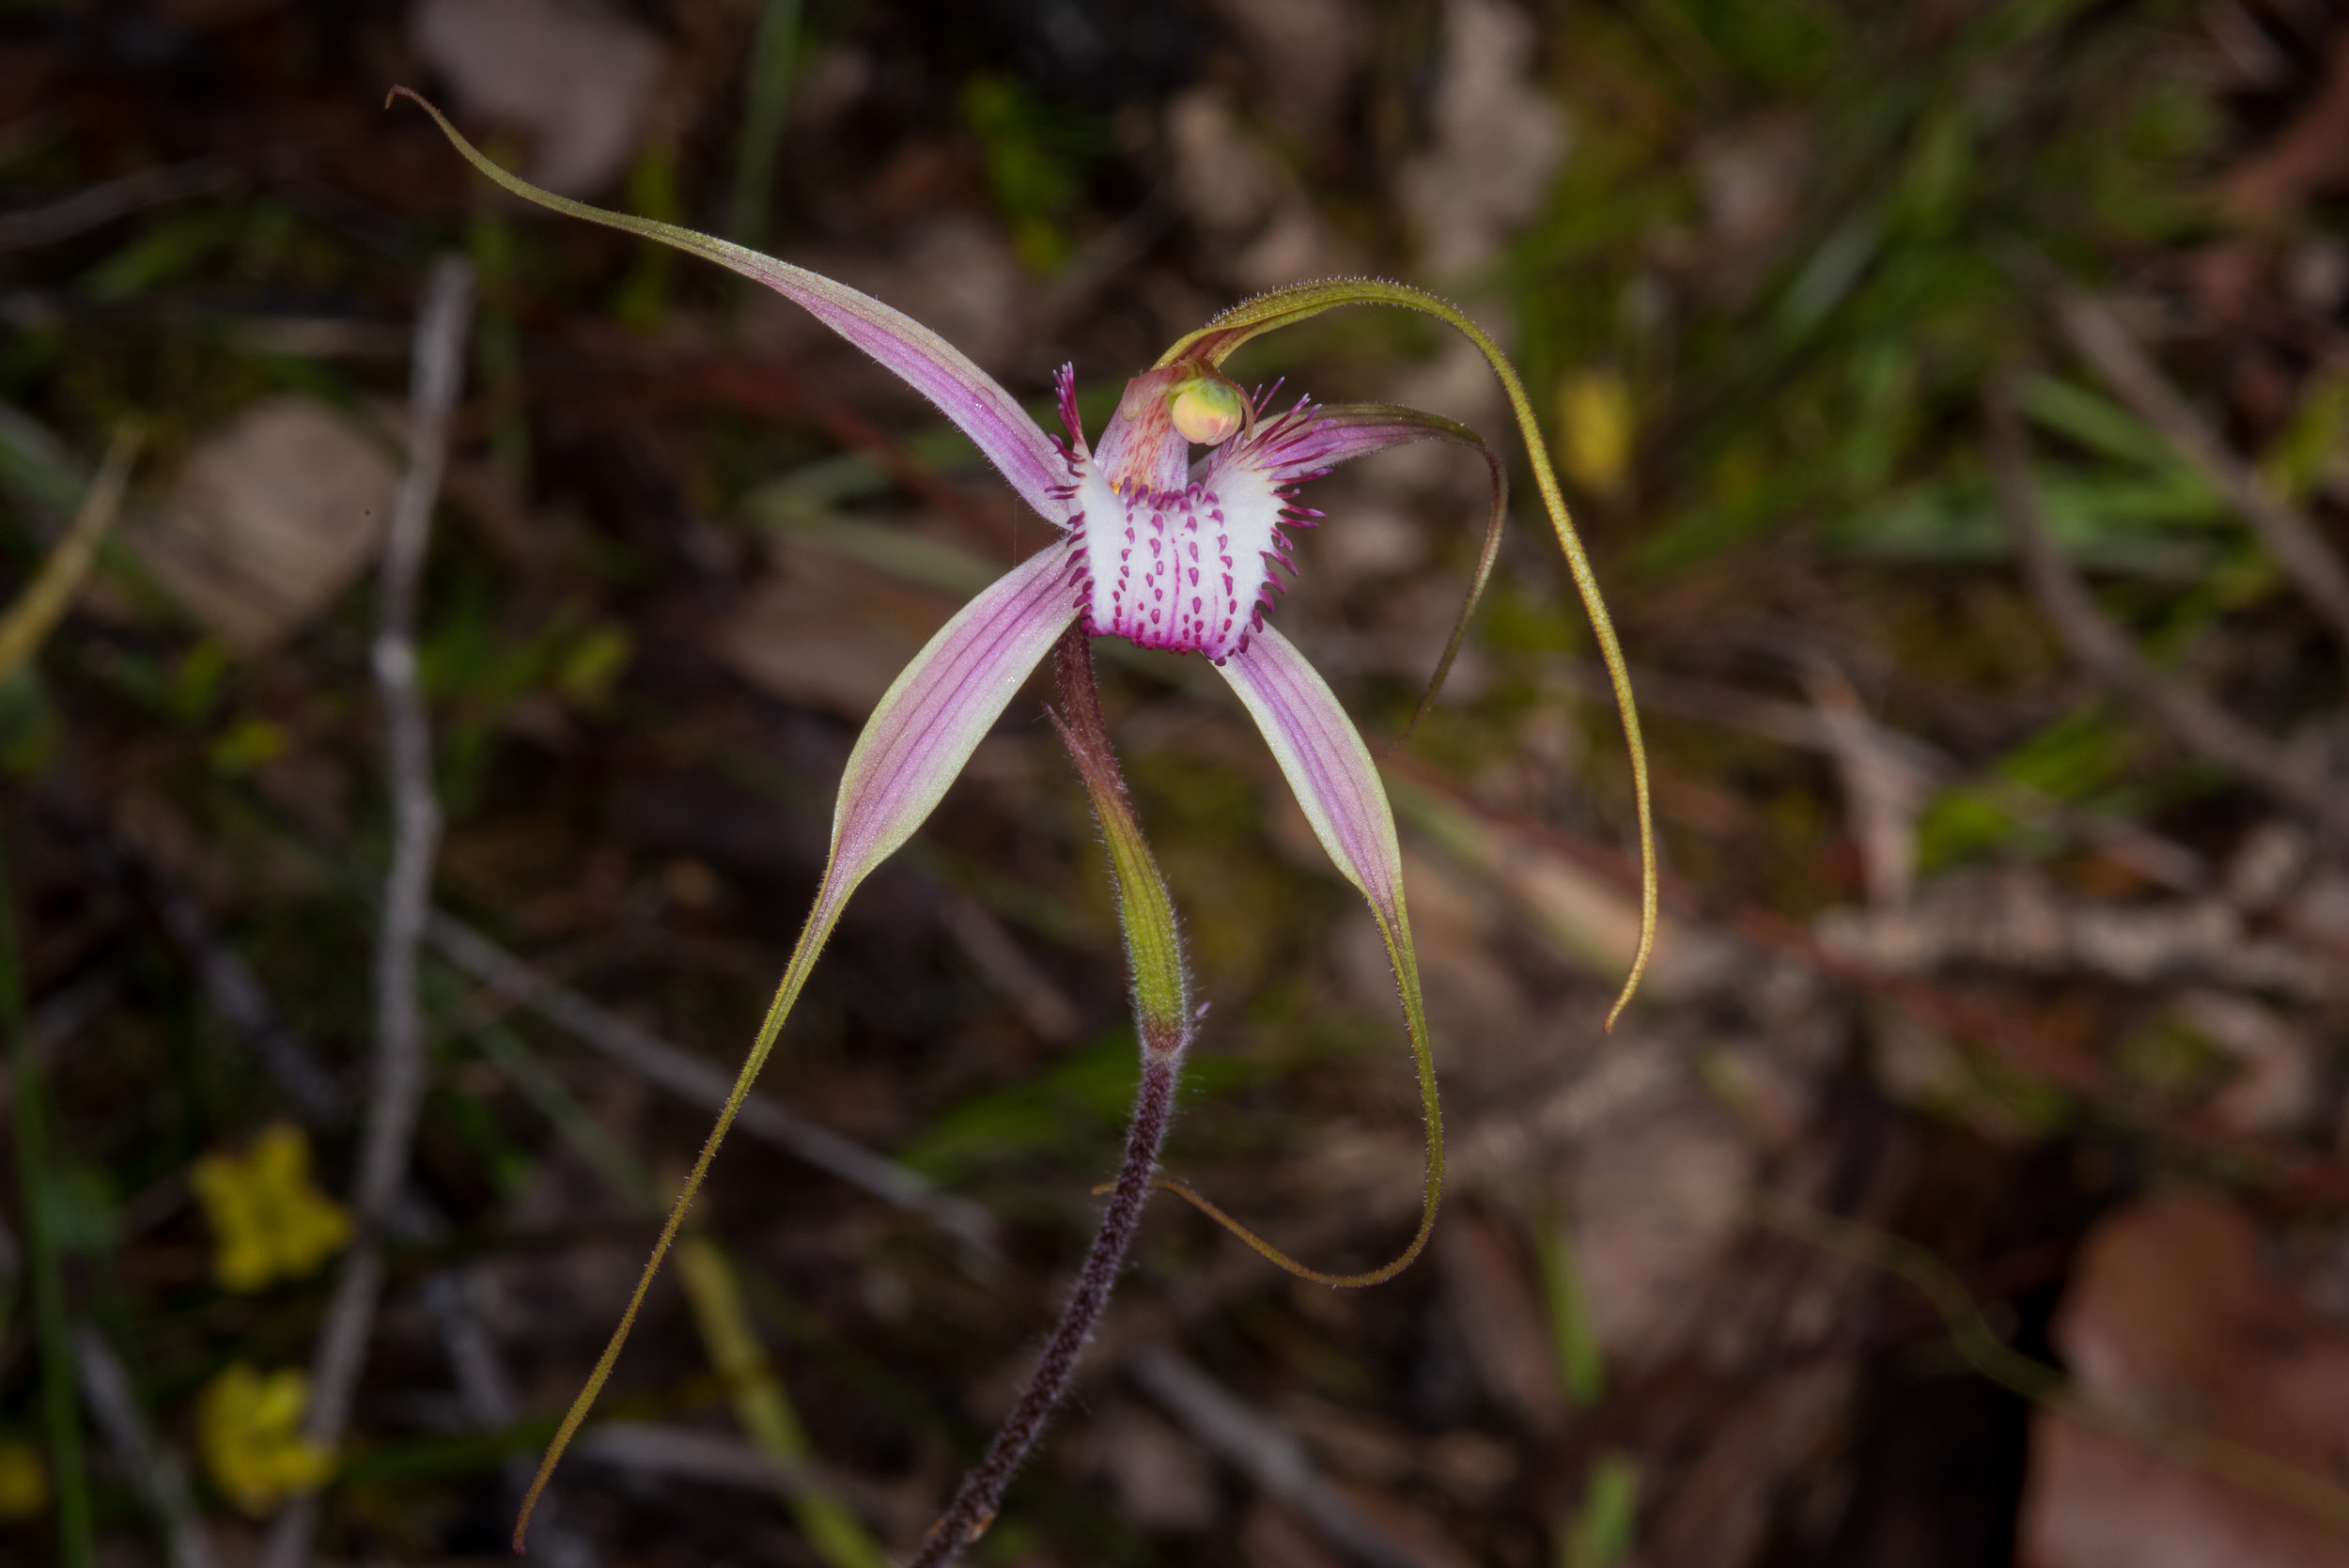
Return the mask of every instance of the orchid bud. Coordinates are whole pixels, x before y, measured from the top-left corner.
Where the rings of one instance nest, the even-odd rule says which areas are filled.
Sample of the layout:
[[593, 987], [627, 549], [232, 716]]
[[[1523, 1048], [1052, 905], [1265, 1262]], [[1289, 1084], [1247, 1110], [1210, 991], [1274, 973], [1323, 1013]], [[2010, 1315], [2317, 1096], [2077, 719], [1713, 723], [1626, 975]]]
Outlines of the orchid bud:
[[1240, 428], [1246, 417], [1246, 404], [1237, 387], [1219, 376], [1200, 375], [1180, 383], [1168, 394], [1170, 417], [1176, 430], [1190, 442], [1206, 445], [1220, 445]]

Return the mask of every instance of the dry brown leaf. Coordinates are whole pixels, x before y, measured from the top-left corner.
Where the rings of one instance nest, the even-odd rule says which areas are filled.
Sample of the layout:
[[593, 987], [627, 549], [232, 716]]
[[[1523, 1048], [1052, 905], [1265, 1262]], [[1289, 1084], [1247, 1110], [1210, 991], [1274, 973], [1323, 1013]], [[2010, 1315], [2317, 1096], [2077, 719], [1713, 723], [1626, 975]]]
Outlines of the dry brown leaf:
[[1725, 1110], [1691, 1098], [1639, 1117], [1620, 1117], [1603, 1124], [1577, 1154], [1571, 1239], [1576, 1275], [1598, 1339], [1611, 1364], [1637, 1368], [1668, 1352], [1688, 1330], [1705, 1281], [1739, 1230], [1757, 1156]]
[[1314, 530], [1302, 542], [1312, 560], [1314, 575], [1343, 590], [1370, 580], [1393, 577], [1412, 571], [1426, 557], [1428, 541], [1422, 528], [1410, 516], [1377, 499], [1375, 492], [1359, 496], [1347, 491], [1342, 505], [1330, 508], [1336, 523]]
[[983, 366], [999, 369], [1015, 361], [1025, 347], [1029, 280], [1012, 246], [996, 226], [968, 214], [945, 213], [913, 225], [884, 252], [816, 257], [810, 264], [843, 282], [885, 300], [940, 334]]
[[[2090, 1234], [2054, 1327], [2054, 1337], [2081, 1391], [2092, 1400], [2227, 1441], [2317, 1477], [2337, 1477], [2349, 1441], [2349, 1336], [2317, 1317], [2262, 1265], [2260, 1233], [2241, 1208], [2210, 1193], [2179, 1192], [2140, 1202], [2106, 1219]], [[2349, 1562], [2349, 1545], [2300, 1512], [2156, 1451], [2042, 1410], [2034, 1421], [2018, 1560], [2029, 1568], [2338, 1568]]]
[[787, 701], [825, 708], [862, 722], [925, 643], [954, 613], [951, 601], [812, 547], [777, 550], [772, 568], [712, 634], [712, 650], [720, 660], [759, 688]]
[[1382, 1485], [1401, 1482], [1420, 1468], [1411, 1434], [1380, 1417], [1308, 1393], [1292, 1392], [1282, 1397], [1277, 1406], [1277, 1420], [1306, 1440], [1317, 1457], [1333, 1469], [1358, 1480]]
[[2068, 899], [2037, 869], [2013, 867], [1944, 877], [1921, 891], [1911, 904], [1892, 910], [1828, 909], [1815, 924], [1822, 947], [1837, 960], [1883, 974], [1922, 974], [1947, 968], [1975, 966], [2050, 976], [2086, 971], [2130, 984], [2198, 982], [2298, 997], [2320, 996], [2336, 982], [2304, 949], [2253, 932], [2238, 909], [2214, 899], [2127, 904]]
[[[1407, 847], [1403, 858], [1416, 947], [1440, 1054], [1460, 1041], [1472, 1040], [1503, 1047], [1531, 1037], [1534, 1017], [1530, 997], [1495, 948], [1496, 920], [1502, 913], [1476, 884], [1448, 864]], [[1348, 944], [1342, 955], [1359, 1005], [1372, 1017], [1393, 1014], [1394, 982], [1383, 944], [1370, 922], [1349, 922], [1340, 939]], [[1479, 1065], [1492, 1065], [1488, 1052]]]
[[1110, 1405], [1093, 1421], [1089, 1435], [1090, 1465], [1107, 1476], [1124, 1516], [1144, 1531], [1194, 1535], [1212, 1529], [1222, 1519], [1222, 1501], [1208, 1460], [1196, 1445], [1151, 1410], [1123, 1399]]
[[[1635, 896], [1524, 834], [1461, 806], [1446, 805], [1439, 838], [1445, 857], [1498, 892], [1527, 926], [1527, 934], [1549, 947], [1560, 958], [1602, 979], [1621, 980], [1638, 946], [1640, 910]], [[1740, 968], [1741, 952], [1726, 939], [1669, 916], [1658, 922], [1654, 949], [1642, 983], [1642, 995], [1658, 1001], [1681, 1001], [1719, 986]], [[1418, 905], [1417, 883], [1412, 883], [1415, 912]]]
[[1528, 1262], [1507, 1231], [1486, 1213], [1455, 1211], [1438, 1233], [1437, 1251], [1447, 1307], [1462, 1336], [1470, 1364], [1490, 1399], [1529, 1433], [1546, 1436], [1564, 1427], [1567, 1409], [1546, 1316]]
[[174, 480], [162, 512], [134, 520], [125, 534], [157, 578], [206, 628], [246, 654], [265, 651], [324, 610], [368, 566], [386, 520], [398, 477], [390, 458], [325, 404], [290, 393], [254, 404], [199, 446]]
[[1825, 1361], [1797, 1366], [1735, 1404], [1703, 1434], [1703, 1451], [1672, 1499], [1642, 1537], [1639, 1563], [1705, 1564], [1710, 1568], [1738, 1568], [1760, 1558], [1768, 1541], [1774, 1509], [1791, 1474], [1827, 1450], [1850, 1405], [1856, 1373], [1848, 1361]]
[[1239, 1546], [1249, 1568], [1344, 1568], [1344, 1560], [1320, 1544], [1313, 1534], [1285, 1513], [1268, 1502], [1257, 1502], [1243, 1521], [1239, 1532]]
[[642, 27], [587, 0], [422, 0], [410, 16], [410, 39], [423, 58], [446, 79], [459, 110], [527, 135], [533, 143], [529, 178], [560, 194], [583, 197], [599, 193], [618, 178], [634, 153], [662, 63], [661, 44]]
[[2316, 93], [2283, 129], [2232, 166], [2219, 183], [2217, 201], [2222, 215], [2249, 229], [2270, 229], [2286, 225], [2314, 196], [2349, 185], [2349, 28], [2337, 32], [2323, 81]]
[[1446, 1535], [1436, 1519], [1423, 1510], [1403, 1501], [1391, 1493], [1356, 1483], [1341, 1481], [1334, 1484], [1351, 1502], [1402, 1551], [1399, 1555], [1423, 1568], [1478, 1568], [1474, 1560]]

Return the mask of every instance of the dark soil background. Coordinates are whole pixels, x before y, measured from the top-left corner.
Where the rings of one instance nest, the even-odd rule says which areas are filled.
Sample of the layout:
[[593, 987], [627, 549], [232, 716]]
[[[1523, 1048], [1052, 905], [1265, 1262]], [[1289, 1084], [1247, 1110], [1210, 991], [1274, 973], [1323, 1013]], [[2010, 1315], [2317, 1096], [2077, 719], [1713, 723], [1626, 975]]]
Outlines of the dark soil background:
[[[1162, 347], [1248, 292], [1323, 273], [1381, 273], [1445, 291], [1504, 340], [1525, 375], [1632, 661], [1653, 761], [1667, 917], [1656, 968], [1618, 1028], [1600, 1028], [1637, 929], [1636, 831], [1622, 734], [1502, 399], [1476, 354], [1423, 320], [1354, 310], [1255, 343], [1233, 365], [1252, 384], [1433, 408], [1514, 454], [1514, 525], [1458, 668], [1426, 724], [1398, 740], [1474, 567], [1483, 466], [1455, 448], [1410, 447], [1323, 479], [1280, 622], [1362, 724], [1393, 792], [1449, 1117], [1453, 1181], [1429, 1253], [1392, 1283], [1343, 1294], [1290, 1280], [1187, 1207], [1158, 1199], [1076, 1391], [972, 1561], [1830, 1568], [2349, 1563], [2349, 1079], [2341, 1048], [2349, 987], [2349, 15], [2328, 1], [973, 0], [19, 0], [0, 6], [0, 596], [34, 582], [133, 427], [128, 495], [64, 615], [0, 667], [0, 825], [14, 936], [0, 945], [9, 1161], [0, 1199], [0, 1558], [27, 1563], [485, 1562], [503, 1556], [521, 1481], [596, 1358], [789, 951], [822, 866], [833, 788], [864, 716], [924, 638], [1045, 530], [926, 405], [789, 305], [703, 263], [504, 199], [390, 85], [424, 90], [504, 161], [583, 198], [736, 237], [875, 293], [941, 331], [1039, 411], [1067, 362], [1093, 429]], [[727, 1148], [532, 1542], [559, 1567], [903, 1561], [1009, 1405], [1073, 1277], [1120, 1147], [1137, 1056], [1104, 855], [1035, 687], [1015, 703], [935, 818], [859, 893]], [[1421, 1188], [1418, 1107], [1383, 953], [1229, 693], [1205, 665], [1100, 644], [1106, 707], [1210, 1003], [1166, 1165], [1316, 1265], [1367, 1268], [1407, 1238]], [[350, 1225], [380, 1037], [373, 953], [395, 830], [371, 644], [426, 278], [455, 255], [477, 287], [415, 628], [443, 830], [419, 979], [427, 1079], [401, 1196], [380, 1232]], [[368, 1256], [386, 1273], [341, 1442], [298, 1433], [337, 1281]]]

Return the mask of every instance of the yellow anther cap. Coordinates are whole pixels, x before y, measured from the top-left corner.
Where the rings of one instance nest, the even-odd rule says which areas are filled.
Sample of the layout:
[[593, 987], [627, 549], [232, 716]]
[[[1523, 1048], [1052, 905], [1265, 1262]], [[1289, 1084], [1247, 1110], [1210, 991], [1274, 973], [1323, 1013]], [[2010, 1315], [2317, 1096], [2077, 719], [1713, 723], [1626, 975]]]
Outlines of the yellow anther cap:
[[1221, 444], [1241, 427], [1247, 411], [1241, 394], [1234, 384], [1218, 377], [1199, 376], [1179, 383], [1169, 395], [1169, 412], [1174, 427], [1189, 442], [1210, 445]]

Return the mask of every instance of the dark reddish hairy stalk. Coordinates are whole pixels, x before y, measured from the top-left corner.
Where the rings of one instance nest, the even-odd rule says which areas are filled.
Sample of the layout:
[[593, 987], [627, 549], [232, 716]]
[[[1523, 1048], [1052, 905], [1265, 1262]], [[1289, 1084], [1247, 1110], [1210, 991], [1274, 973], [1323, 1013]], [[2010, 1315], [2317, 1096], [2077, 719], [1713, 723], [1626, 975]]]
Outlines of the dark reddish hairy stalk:
[[1175, 1055], [1146, 1052], [1134, 1116], [1116, 1183], [1074, 1291], [1019, 1401], [994, 1437], [980, 1463], [970, 1471], [950, 1506], [928, 1532], [910, 1568], [941, 1568], [983, 1534], [995, 1517], [1008, 1482], [1033, 1446], [1067, 1385], [1105, 1306], [1135, 1233], [1168, 1124], [1179, 1068]]
[[[1054, 669], [1062, 708], [1051, 716], [1088, 790], [1117, 871], [1133, 961], [1143, 1061], [1135, 1108], [1122, 1161], [1099, 1226], [1070, 1297], [1020, 1398], [914, 1557], [911, 1568], [940, 1568], [978, 1539], [996, 1517], [1006, 1484], [1033, 1447], [1066, 1387], [1107, 1303], [1136, 1231], [1169, 1125], [1182, 1050], [1189, 1040], [1190, 1018], [1180, 1007], [1153, 1006], [1151, 977], [1140, 972], [1149, 958], [1135, 946], [1142, 938], [1130, 911], [1137, 898], [1163, 906], [1163, 887], [1134, 826], [1124, 783], [1100, 711], [1088, 639], [1073, 628], [1059, 644]], [[1166, 955], [1179, 986], [1179, 953]]]

